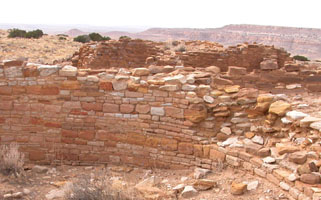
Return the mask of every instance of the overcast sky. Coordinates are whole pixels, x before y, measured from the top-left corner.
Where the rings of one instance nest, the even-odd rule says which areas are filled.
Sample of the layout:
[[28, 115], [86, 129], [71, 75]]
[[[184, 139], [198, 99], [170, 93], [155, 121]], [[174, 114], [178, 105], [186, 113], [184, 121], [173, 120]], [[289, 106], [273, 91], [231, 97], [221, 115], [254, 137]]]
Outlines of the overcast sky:
[[230, 24], [248, 24], [269, 25], [302, 27], [321, 28], [321, 0], [231, 0], [199, 0], [195, 1], [183, 0], [161, 0], [157, 1], [153, 0], [79, 0], [1, 0], [0, 23], [48, 24], [85, 24], [97, 26], [121, 26], [166, 27], [214, 28]]

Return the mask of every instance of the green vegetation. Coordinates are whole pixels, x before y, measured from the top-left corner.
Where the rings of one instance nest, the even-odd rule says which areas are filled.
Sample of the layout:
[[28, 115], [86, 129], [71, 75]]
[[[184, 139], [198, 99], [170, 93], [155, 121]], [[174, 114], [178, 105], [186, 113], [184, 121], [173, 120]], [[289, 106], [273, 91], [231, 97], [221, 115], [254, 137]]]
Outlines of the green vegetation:
[[119, 40], [130, 40], [131, 38], [127, 36], [121, 36], [120, 35]]
[[309, 59], [307, 57], [299, 55], [295, 55], [297, 56], [293, 56], [293, 59], [300, 61], [309, 61]]
[[42, 30], [38, 29], [37, 30], [29, 31], [28, 32], [24, 30], [16, 29], [11, 29], [10, 28], [8, 37], [11, 38], [18, 38], [16, 37], [25, 38], [33, 38], [37, 39], [43, 36], [44, 35]]
[[107, 41], [111, 39], [111, 38], [107, 36], [108, 37], [102, 36], [98, 33], [90, 33], [89, 36], [92, 41]]
[[87, 35], [80, 35], [76, 37], [75, 36], [74, 41], [84, 43], [90, 42], [91, 41], [89, 36]]
[[81, 35], [74, 38], [74, 41], [78, 42], [85, 43], [92, 41], [107, 41], [111, 39], [110, 37], [101, 36], [99, 33], [91, 33], [88, 35]]

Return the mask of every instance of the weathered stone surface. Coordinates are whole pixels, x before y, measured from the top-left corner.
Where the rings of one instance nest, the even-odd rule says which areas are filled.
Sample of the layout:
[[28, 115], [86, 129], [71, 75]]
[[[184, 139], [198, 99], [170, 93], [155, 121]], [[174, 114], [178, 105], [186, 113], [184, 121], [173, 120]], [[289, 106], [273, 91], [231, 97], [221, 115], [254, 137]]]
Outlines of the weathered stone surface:
[[50, 66], [52, 65], [40, 65], [39, 64], [38, 69], [40, 73], [40, 76], [49, 76], [57, 72], [59, 72], [57, 71], [61, 68], [58, 66], [54, 65]]
[[182, 191], [181, 196], [184, 198], [191, 198], [197, 196], [198, 194], [197, 190], [195, 190], [193, 186], [185, 186], [184, 190]]
[[300, 150], [300, 148], [296, 146], [282, 145], [281, 146], [277, 146], [278, 153], [281, 155], [285, 154], [286, 153], [292, 153]]
[[151, 111], [150, 111], [152, 115], [163, 116], [165, 115], [165, 112], [164, 107], [151, 107]]
[[269, 113], [272, 113], [282, 117], [283, 116], [285, 115], [286, 111], [288, 111], [291, 107], [292, 106], [288, 103], [284, 101], [280, 100], [278, 101], [277, 101], [271, 104], [269, 109]]
[[133, 73], [133, 76], [145, 76], [149, 75], [150, 72], [149, 69], [145, 68], [135, 68], [132, 73]]
[[304, 164], [306, 162], [307, 158], [307, 157], [306, 153], [302, 152], [296, 152], [289, 155], [289, 161], [293, 162], [297, 164]]
[[237, 93], [239, 91], [240, 87], [239, 85], [232, 85], [234, 86], [229, 86], [224, 88], [224, 91], [229, 94], [233, 93]]
[[233, 76], [239, 76], [246, 75], [247, 73], [246, 68], [242, 67], [233, 66], [229, 66], [228, 69], [228, 75]]
[[230, 128], [228, 127], [223, 127], [223, 129], [222, 127], [220, 131], [225, 134], [227, 135], [231, 135], [232, 132]]
[[70, 76], [68, 77], [76, 76], [77, 74], [77, 68], [72, 66], [67, 66], [69, 65], [65, 66], [60, 70], [59, 71], [59, 75], [62, 76]]
[[205, 70], [206, 72], [210, 72], [214, 74], [216, 74], [220, 73], [221, 69], [219, 67], [215, 66], [208, 66], [210, 67], [206, 67]]
[[310, 124], [310, 128], [315, 129], [319, 131], [321, 131], [321, 121], [316, 121], [318, 122], [314, 122]]
[[198, 180], [193, 183], [194, 188], [198, 191], [204, 191], [212, 189], [212, 188], [217, 186], [217, 182], [213, 180], [207, 179], [200, 179]]
[[306, 116], [308, 117], [304, 117], [301, 121], [300, 119], [300, 127], [309, 127], [311, 123], [321, 121], [321, 118], [314, 117], [310, 116]]
[[237, 195], [241, 195], [246, 191], [247, 187], [247, 185], [243, 183], [239, 183], [233, 182], [231, 186], [230, 192], [232, 193], [230, 194]]
[[308, 116], [309, 116], [309, 115], [299, 111], [293, 110], [294, 111], [290, 111], [286, 113], [286, 116], [290, 118], [291, 119], [296, 120], [304, 118]]
[[206, 175], [207, 175], [212, 172], [208, 169], [199, 168], [195, 168], [194, 171], [194, 178], [196, 179], [200, 179], [206, 177]]
[[128, 83], [127, 85], [127, 81], [118, 81], [114, 80], [113, 82], [112, 80], [113, 89], [118, 91], [119, 90], [123, 90], [127, 89]]
[[202, 104], [191, 104], [188, 109], [186, 109], [184, 113], [184, 117], [192, 122], [197, 123], [201, 122], [202, 121], [207, 118], [207, 108]]
[[260, 64], [260, 68], [263, 70], [273, 70], [278, 69], [278, 64], [276, 59], [267, 59], [263, 61]]
[[300, 177], [300, 181], [304, 182], [302, 183], [313, 184], [320, 184], [321, 180], [320, 177], [320, 175], [309, 173], [311, 174], [302, 174]]

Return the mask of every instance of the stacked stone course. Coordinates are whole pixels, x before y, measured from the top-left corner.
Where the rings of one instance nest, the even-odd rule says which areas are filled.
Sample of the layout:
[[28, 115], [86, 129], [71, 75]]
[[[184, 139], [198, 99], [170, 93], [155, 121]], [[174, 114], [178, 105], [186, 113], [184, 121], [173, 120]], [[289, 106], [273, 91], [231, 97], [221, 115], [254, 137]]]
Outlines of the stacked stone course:
[[[27, 160], [31, 162], [48, 164], [55, 163], [63, 163], [79, 165], [86, 165], [108, 163], [122, 163], [139, 166], [177, 169], [195, 167], [214, 169], [223, 162], [233, 167], [241, 168], [266, 179], [282, 188], [294, 199], [315, 199], [320, 196], [319, 183], [314, 185], [303, 183], [311, 181], [310, 174], [301, 176], [302, 180], [296, 177], [298, 166], [284, 157], [284, 161], [280, 156], [293, 153], [300, 150], [301, 146], [291, 144], [286, 140], [284, 145], [279, 137], [289, 134], [289, 125], [284, 124], [274, 127], [273, 123], [280, 123], [281, 118], [291, 109], [291, 105], [283, 101], [281, 96], [268, 94], [251, 86], [260, 78], [267, 83], [276, 79], [272, 74], [279, 73], [285, 77], [290, 74], [305, 73], [300, 68], [293, 73], [292, 67], [284, 71], [278, 69], [247, 74], [248, 67], [229, 66], [226, 73], [220, 73], [221, 67], [196, 68], [177, 66], [159, 66], [151, 68], [119, 69], [78, 69], [72, 66], [42, 65], [17, 61], [3, 61], [0, 65], [0, 143], [5, 144], [13, 142], [19, 143], [21, 151], [25, 153]], [[316, 143], [308, 148], [312, 152], [307, 160], [319, 159], [320, 143]], [[305, 123], [301, 126], [299, 122], [292, 125], [315, 136], [318, 132]], [[279, 82], [290, 83], [301, 80], [288, 78]], [[277, 157], [276, 161], [270, 162], [269, 156]], [[302, 85], [308, 84], [302, 80]]]

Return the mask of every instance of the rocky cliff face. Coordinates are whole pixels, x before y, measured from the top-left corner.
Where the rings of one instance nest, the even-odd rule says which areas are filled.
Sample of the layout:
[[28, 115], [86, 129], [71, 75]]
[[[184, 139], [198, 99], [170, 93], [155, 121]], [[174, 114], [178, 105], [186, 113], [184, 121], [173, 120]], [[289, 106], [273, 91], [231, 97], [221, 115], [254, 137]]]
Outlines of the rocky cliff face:
[[[127, 35], [134, 38], [162, 41], [171, 40], [205, 40], [218, 42], [226, 46], [233, 45], [240, 43], [247, 42], [251, 43], [255, 42], [284, 48], [293, 55], [297, 54], [306, 56], [312, 59], [321, 59], [321, 29], [301, 28], [282, 27], [270, 26], [246, 25], [229, 25], [221, 28], [211, 29], [181, 29], [171, 28], [173, 29], [165, 28], [154, 28], [138, 33], [128, 33]], [[105, 34], [118, 39], [120, 35], [114, 32], [110, 32]], [[123, 31], [121, 34], [124, 35]]]

